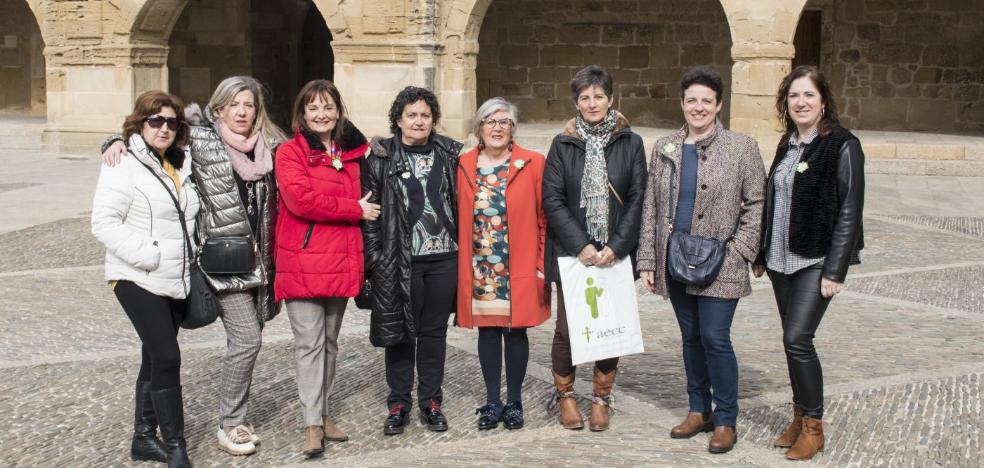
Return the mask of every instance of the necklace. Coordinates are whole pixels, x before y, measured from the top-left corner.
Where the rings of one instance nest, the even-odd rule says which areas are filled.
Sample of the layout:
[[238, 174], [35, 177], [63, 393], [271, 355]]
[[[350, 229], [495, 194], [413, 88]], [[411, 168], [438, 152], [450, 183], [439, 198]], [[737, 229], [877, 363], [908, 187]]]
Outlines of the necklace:
[[251, 181], [247, 181], [245, 184], [247, 189], [247, 212], [250, 216], [254, 215], [255, 211], [254, 207], [255, 201], [255, 182]]

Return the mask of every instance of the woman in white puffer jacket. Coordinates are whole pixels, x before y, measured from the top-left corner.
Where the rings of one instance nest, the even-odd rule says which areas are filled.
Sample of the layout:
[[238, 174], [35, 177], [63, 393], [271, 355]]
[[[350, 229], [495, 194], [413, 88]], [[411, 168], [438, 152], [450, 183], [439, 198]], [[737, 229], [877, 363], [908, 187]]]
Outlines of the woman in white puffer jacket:
[[[186, 308], [190, 260], [194, 255], [195, 218], [199, 210], [199, 195], [189, 179], [191, 160], [182, 149], [187, 141], [189, 131], [179, 98], [160, 91], [149, 91], [138, 97], [133, 112], [124, 122], [123, 131], [133, 157], [125, 159], [116, 167], [102, 166], [93, 204], [92, 215], [92, 233], [106, 248], [106, 277], [142, 342], [142, 361], [136, 385], [134, 432], [130, 457], [135, 460], [167, 461], [170, 466], [189, 466], [183, 431], [184, 425], [180, 377], [180, 353], [177, 340], [177, 333]], [[155, 436], [158, 423], [163, 437], [163, 442]]]

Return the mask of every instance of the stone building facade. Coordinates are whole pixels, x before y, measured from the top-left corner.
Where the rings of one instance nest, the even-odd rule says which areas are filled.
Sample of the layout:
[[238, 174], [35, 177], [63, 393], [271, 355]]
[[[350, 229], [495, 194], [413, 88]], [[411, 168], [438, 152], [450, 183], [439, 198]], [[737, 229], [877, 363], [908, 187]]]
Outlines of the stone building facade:
[[[136, 95], [148, 89], [167, 88], [191, 100], [204, 101], [217, 81], [233, 73], [251, 73], [270, 85], [274, 108], [282, 112], [301, 83], [316, 76], [332, 77], [341, 89], [353, 119], [370, 134], [386, 134], [386, 111], [397, 90], [409, 84], [432, 88], [442, 101], [442, 130], [458, 138], [466, 136], [478, 100], [498, 93], [520, 102], [525, 120], [561, 120], [573, 112], [565, 85], [571, 73], [582, 65], [597, 62], [614, 70], [620, 108], [638, 125], [661, 126], [679, 124], [676, 82], [685, 66], [698, 63], [713, 64], [726, 78], [727, 122], [732, 129], [752, 134], [767, 148], [777, 140], [773, 97], [780, 78], [789, 71], [794, 57], [812, 57], [832, 78], [848, 124], [854, 128], [984, 132], [982, 49], [982, 0], [452, 0], [7, 0], [0, 5], [0, 85], [5, 113], [14, 108], [47, 114], [44, 144], [56, 148], [89, 148], [118, 127]], [[798, 28], [817, 32], [798, 49]], [[801, 18], [818, 22], [803, 26]]]

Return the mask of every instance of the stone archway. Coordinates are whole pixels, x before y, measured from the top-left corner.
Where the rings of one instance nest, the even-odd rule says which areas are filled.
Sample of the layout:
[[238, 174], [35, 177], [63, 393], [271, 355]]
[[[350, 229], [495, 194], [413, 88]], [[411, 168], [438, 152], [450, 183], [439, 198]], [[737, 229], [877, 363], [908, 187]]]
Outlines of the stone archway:
[[41, 10], [38, 2], [18, 1], [4, 2], [0, 9], [0, 28], [3, 32], [0, 43], [0, 110], [11, 112], [35, 115], [44, 115], [47, 109], [46, 86], [46, 62], [44, 56], [45, 40], [40, 26], [44, 23], [38, 15]]

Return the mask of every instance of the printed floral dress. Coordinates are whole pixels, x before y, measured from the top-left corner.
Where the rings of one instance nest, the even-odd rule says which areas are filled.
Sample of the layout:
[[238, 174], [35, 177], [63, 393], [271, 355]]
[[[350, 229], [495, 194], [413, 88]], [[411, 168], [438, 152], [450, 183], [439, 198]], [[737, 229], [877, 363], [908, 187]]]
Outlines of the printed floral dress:
[[510, 296], [508, 260], [508, 226], [506, 213], [505, 194], [509, 164], [508, 159], [504, 164], [490, 168], [478, 168], [476, 180], [477, 189], [474, 208], [473, 241], [473, 306], [473, 315], [478, 326], [508, 326], [510, 321]]

